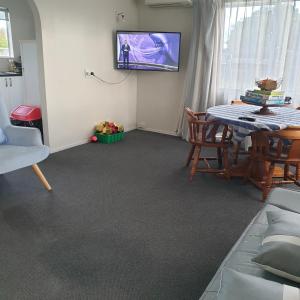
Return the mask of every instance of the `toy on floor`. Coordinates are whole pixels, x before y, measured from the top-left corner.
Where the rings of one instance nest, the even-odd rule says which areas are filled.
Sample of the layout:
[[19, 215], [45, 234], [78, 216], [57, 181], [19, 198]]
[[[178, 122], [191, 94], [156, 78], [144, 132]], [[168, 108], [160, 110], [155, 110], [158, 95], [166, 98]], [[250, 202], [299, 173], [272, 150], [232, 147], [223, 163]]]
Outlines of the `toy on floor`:
[[98, 142], [98, 139], [96, 135], [92, 135], [94, 136], [91, 136], [90, 140], [93, 144], [94, 143]]
[[114, 143], [120, 141], [124, 138], [124, 126], [116, 123], [112, 122], [105, 121], [100, 123], [95, 126], [95, 133], [91, 138], [91, 142], [97, 143], [96, 142], [108, 144]]

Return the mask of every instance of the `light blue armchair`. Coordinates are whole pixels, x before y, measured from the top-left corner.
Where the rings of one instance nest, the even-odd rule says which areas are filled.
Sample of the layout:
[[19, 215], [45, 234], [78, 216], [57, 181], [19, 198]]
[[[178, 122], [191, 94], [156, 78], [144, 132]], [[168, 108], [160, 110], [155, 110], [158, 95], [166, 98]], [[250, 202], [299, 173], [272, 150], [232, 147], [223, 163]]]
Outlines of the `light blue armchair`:
[[37, 164], [38, 163], [46, 159], [49, 155], [49, 148], [42, 143], [41, 133], [40, 133], [39, 129], [33, 128], [12, 126], [9, 119], [5, 105], [2, 99], [0, 99], [0, 127], [7, 138], [7, 142], [0, 145], [0, 174], [4, 174], [19, 169], [30, 166], [32, 166], [33, 170], [48, 191], [51, 191], [52, 189]]

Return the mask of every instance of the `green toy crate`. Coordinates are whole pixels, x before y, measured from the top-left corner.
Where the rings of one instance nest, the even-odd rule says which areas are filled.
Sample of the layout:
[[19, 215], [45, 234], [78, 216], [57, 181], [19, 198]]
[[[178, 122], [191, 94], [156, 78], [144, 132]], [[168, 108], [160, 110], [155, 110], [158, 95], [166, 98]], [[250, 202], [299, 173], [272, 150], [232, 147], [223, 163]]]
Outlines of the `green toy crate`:
[[124, 132], [118, 132], [120, 133], [112, 134], [107, 135], [109, 134], [95, 133], [96, 137], [97, 136], [99, 143], [110, 144], [115, 143], [119, 141], [123, 140], [124, 136]]

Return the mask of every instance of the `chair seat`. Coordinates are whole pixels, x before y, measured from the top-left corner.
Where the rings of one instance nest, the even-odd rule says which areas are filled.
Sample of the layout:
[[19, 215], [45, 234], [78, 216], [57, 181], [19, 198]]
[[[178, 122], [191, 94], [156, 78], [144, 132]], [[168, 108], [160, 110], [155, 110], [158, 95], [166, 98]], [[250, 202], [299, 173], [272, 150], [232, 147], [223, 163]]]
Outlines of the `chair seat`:
[[46, 146], [33, 146], [29, 147], [10, 145], [0, 145], [0, 174], [8, 173], [9, 172], [14, 171], [21, 168], [27, 167], [40, 162], [47, 158], [49, 154], [49, 148]]
[[264, 162], [265, 161], [277, 163], [284, 164], [299, 164], [300, 162], [300, 157], [299, 159], [293, 158], [295, 159], [289, 159], [286, 155], [286, 159], [285, 157], [278, 158], [274, 155], [275, 156], [270, 155], [268, 156], [263, 157]]

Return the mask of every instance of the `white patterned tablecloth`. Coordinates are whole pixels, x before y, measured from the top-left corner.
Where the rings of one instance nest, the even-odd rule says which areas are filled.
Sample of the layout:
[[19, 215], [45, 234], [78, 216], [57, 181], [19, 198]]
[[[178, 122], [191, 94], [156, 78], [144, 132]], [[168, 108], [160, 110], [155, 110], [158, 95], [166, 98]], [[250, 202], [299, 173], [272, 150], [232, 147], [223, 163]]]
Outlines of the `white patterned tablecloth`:
[[[231, 125], [233, 129], [234, 135], [234, 139], [237, 141], [242, 141], [252, 132], [262, 130], [267, 130], [271, 131], [276, 130], [281, 130], [291, 126], [300, 126], [300, 110], [284, 107], [275, 107], [270, 109], [276, 114], [274, 115], [258, 115], [253, 113], [259, 109], [259, 107], [251, 105], [220, 105], [208, 109], [207, 113], [208, 115], [208, 119], [216, 119], [224, 124]], [[250, 117], [256, 120], [253, 122], [238, 119], [240, 117]]]

